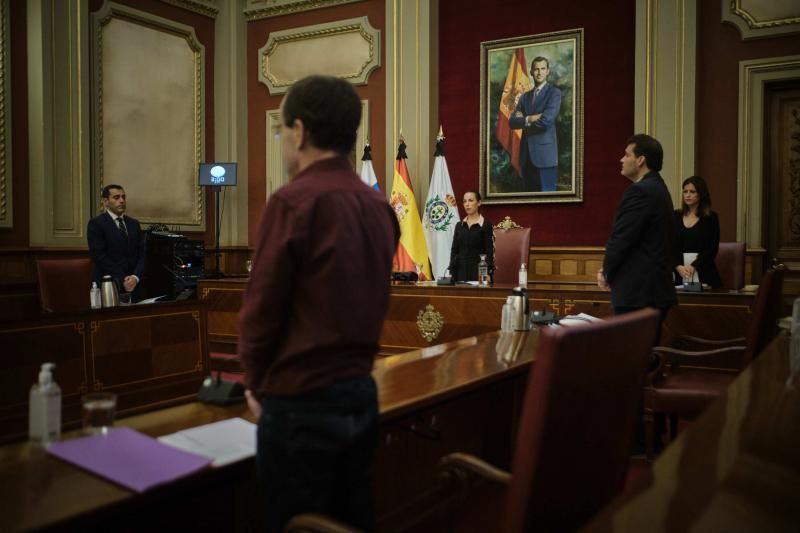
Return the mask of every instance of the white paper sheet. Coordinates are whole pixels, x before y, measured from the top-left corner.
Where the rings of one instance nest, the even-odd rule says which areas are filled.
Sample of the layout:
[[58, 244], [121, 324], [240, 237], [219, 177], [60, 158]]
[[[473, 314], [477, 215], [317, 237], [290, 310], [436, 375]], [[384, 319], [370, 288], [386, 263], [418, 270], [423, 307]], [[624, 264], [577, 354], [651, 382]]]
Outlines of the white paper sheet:
[[233, 418], [165, 435], [157, 439], [162, 443], [212, 459], [212, 466], [221, 466], [250, 457], [254, 456], [256, 452], [256, 425], [241, 418]]
[[[697, 258], [698, 253], [683, 253], [684, 266], [687, 267], [691, 266]], [[699, 282], [699, 273], [695, 268], [694, 274], [689, 281], [693, 283], [695, 282]]]

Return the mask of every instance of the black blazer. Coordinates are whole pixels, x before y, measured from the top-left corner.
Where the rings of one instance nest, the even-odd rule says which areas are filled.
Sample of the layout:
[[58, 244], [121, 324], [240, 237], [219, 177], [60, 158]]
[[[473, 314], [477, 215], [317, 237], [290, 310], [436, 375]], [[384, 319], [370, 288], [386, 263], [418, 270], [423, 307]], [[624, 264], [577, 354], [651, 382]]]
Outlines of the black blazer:
[[[675, 269], [678, 265], [683, 265], [683, 252], [698, 252], [698, 257], [692, 265], [698, 271], [700, 281], [718, 289], [722, 284], [715, 262], [719, 247], [720, 235], [719, 219], [716, 213], [712, 211], [708, 216], [700, 217], [694, 228], [686, 228], [683, 224], [683, 215], [681, 210], [676, 210], [674, 214], [675, 248], [675, 254], [673, 262], [673, 271], [676, 284], [683, 283]], [[688, 249], [686, 242], [687, 233], [691, 231], [696, 232], [696, 237], [700, 242], [698, 249]]]
[[454, 281], [474, 281], [478, 279], [478, 265], [480, 260], [479, 255], [485, 254], [490, 276], [494, 271], [494, 237], [492, 224], [484, 215], [484, 222], [482, 226], [474, 224], [470, 227], [463, 221], [459, 222], [456, 226], [451, 248], [451, 253], [449, 267], [450, 273]]
[[614, 307], [653, 307], [664, 309], [678, 303], [672, 277], [673, 239], [672, 213], [673, 209], [670, 195], [659, 173], [652, 170], [638, 182], [628, 186], [617, 210], [611, 235], [607, 243], [604, 261], [604, 274], [611, 288], [611, 300]]
[[120, 288], [125, 277], [132, 274], [137, 276], [141, 280], [144, 268], [144, 252], [142, 235], [139, 222], [135, 219], [126, 215], [124, 219], [128, 234], [127, 240], [107, 211], [89, 220], [87, 227], [87, 237], [90, 255], [95, 264], [94, 275], [94, 280], [99, 283], [104, 275], [111, 275], [117, 282]]

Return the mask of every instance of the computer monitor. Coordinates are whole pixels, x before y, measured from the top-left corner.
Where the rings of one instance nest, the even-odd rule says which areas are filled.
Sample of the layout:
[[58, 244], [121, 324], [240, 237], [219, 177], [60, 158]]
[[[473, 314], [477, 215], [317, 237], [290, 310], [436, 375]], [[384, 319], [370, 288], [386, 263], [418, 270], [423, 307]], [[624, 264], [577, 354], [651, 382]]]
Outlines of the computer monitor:
[[210, 163], [201, 163], [199, 167], [199, 185], [204, 186], [235, 186], [237, 183], [237, 163], [230, 162], [226, 163], [222, 162], [212, 162]]

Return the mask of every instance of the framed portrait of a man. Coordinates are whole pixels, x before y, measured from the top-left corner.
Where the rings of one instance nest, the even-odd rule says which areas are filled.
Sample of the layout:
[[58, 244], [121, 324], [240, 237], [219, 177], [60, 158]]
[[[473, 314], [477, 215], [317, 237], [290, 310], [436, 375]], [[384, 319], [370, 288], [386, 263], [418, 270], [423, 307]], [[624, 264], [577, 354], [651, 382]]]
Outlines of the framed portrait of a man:
[[481, 65], [480, 186], [484, 204], [581, 202], [583, 198], [583, 28], [486, 42], [481, 43]]

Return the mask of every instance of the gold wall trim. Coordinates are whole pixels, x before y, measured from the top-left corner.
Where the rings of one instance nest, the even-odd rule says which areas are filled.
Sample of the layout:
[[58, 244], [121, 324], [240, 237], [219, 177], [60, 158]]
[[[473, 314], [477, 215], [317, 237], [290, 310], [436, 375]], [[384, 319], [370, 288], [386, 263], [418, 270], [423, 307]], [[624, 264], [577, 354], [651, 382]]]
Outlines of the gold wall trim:
[[358, 2], [364, 0], [248, 0], [247, 5], [244, 11], [247, 20], [256, 20], [323, 8]]
[[77, 0], [66, 2], [49, 1], [27, 2], [28, 149], [30, 246], [86, 246], [85, 227], [89, 208], [89, 177], [91, 173], [89, 122], [89, 50], [86, 37], [89, 33], [88, 20], [88, 0]]
[[[267, 110], [265, 114], [266, 128], [266, 156], [265, 197], [268, 201], [271, 194], [288, 182], [288, 175], [282, 160], [280, 133], [281, 122], [279, 109]], [[359, 161], [369, 137], [369, 104], [367, 100], [361, 100], [361, 106], [362, 112], [360, 124], [357, 132], [355, 145], [349, 157], [355, 171], [360, 173], [360, 168], [356, 162]]]
[[763, 144], [764, 132], [764, 87], [767, 82], [800, 79], [800, 55], [743, 61], [739, 62], [739, 88], [737, 166], [737, 240], [747, 242], [748, 247], [763, 247], [762, 238], [763, 162], [765, 157]]
[[[272, 95], [285, 93], [294, 82], [311, 74], [324, 74], [338, 77], [356, 85], [366, 85], [370, 74], [381, 65], [381, 44], [380, 31], [371, 26], [367, 17], [359, 17], [334, 22], [271, 32], [265, 45], [258, 50], [259, 64], [259, 81], [264, 84]], [[297, 57], [302, 57], [304, 61], [297, 61]]]
[[696, 20], [697, 6], [696, 0], [678, 0], [667, 2], [655, 0], [637, 0], [636, 26], [635, 111], [634, 124], [636, 133], [646, 133], [661, 141], [665, 154], [662, 173], [675, 205], [679, 205], [682, 179], [695, 173], [695, 120]]
[[220, 9], [216, 5], [216, 0], [161, 0], [162, 2], [196, 13], [215, 19]]
[[11, 127], [10, 112], [12, 108], [11, 101], [10, 78], [11, 73], [9, 59], [10, 48], [9, 21], [9, 0], [0, 0], [0, 227], [13, 228], [13, 183], [12, 174]]
[[[92, 15], [93, 89], [94, 205], [100, 207], [99, 192], [105, 183], [119, 183], [126, 188], [132, 215], [144, 223], [156, 222], [179, 226], [175, 229], [205, 230], [203, 189], [197, 184], [197, 168], [204, 159], [205, 101], [204, 47], [199, 41], [192, 27], [148, 13], [107, 1], [100, 10]], [[126, 30], [125, 26], [115, 26], [117, 33], [139, 27], [155, 31], [153, 37], [178, 38], [184, 40], [189, 52], [191, 74], [184, 79], [161, 80], [165, 90], [160, 94], [150, 95], [119, 90], [119, 94], [110, 94], [104, 64], [106, 30], [115, 22], [133, 25]], [[106, 116], [111, 111], [126, 115], [116, 120], [129, 120], [137, 116], [140, 125], [148, 122], [162, 124], [139, 136], [128, 136], [129, 144], [107, 147]], [[190, 139], [182, 133], [174, 134], [170, 132], [176, 122], [185, 118], [175, 110], [186, 104], [186, 97], [191, 102]], [[107, 176], [109, 165], [107, 150], [115, 156], [118, 175]], [[172, 201], [179, 198], [183, 203], [173, 201], [165, 202], [164, 183], [170, 183]], [[142, 39], [141, 51], [129, 46], [131, 53], [147, 54], [148, 39]], [[174, 60], [181, 60], [175, 55], [176, 47], [163, 50]], [[190, 93], [185, 94], [176, 86], [179, 82], [185, 84]], [[117, 140], [126, 137], [119, 131], [122, 125], [116, 124]], [[129, 65], [115, 62], [115, 68], [123, 69]], [[169, 113], [174, 120], [164, 121], [164, 113]], [[107, 109], [106, 104], [110, 99], [116, 106]], [[182, 144], [191, 145], [191, 156]], [[182, 72], [177, 66], [172, 72]], [[139, 169], [138, 174], [128, 167]], [[181, 195], [186, 190], [190, 195]]]
[[[392, 190], [395, 162], [401, 130], [406, 144], [409, 157], [406, 161], [418, 207], [425, 205], [433, 164], [435, 141], [439, 126], [438, 97], [438, 2], [425, 0], [385, 0], [386, 37], [385, 66], [386, 81], [385, 140], [385, 193], [388, 197]], [[442, 124], [445, 137], [450, 130], [448, 124]]]
[[751, 0], [721, 0], [722, 21], [731, 24], [739, 30], [742, 40], [770, 37], [800, 33], [800, 4], [795, 0], [771, 0], [767, 2]]

